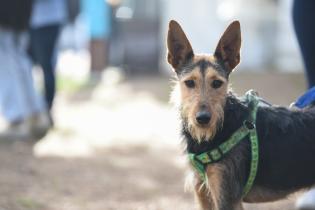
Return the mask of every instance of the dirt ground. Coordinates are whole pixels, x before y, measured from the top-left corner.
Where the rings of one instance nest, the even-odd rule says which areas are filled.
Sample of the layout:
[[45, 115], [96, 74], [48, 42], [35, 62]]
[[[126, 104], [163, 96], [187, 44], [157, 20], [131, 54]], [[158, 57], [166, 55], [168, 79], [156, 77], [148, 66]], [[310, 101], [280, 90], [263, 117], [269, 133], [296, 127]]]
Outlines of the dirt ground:
[[[0, 142], [0, 210], [160, 210], [173, 209], [188, 210], [195, 209], [192, 194], [184, 191], [184, 183], [186, 167], [178, 134], [178, 122], [176, 118], [176, 111], [168, 104], [168, 97], [170, 90], [170, 83], [168, 78], [153, 77], [146, 77], [127, 79], [119, 83], [103, 82], [93, 91], [83, 90], [73, 93], [59, 92], [54, 113], [56, 121], [56, 128], [40, 141], [35, 144], [20, 142]], [[251, 88], [258, 90], [263, 97], [275, 104], [288, 105], [304, 90], [303, 74], [247, 74], [241, 73], [233, 76], [231, 80], [235, 91], [240, 94]], [[253, 205], [246, 205], [246, 210], [274, 210], [279, 209], [294, 210], [295, 195], [289, 199], [276, 203]]]

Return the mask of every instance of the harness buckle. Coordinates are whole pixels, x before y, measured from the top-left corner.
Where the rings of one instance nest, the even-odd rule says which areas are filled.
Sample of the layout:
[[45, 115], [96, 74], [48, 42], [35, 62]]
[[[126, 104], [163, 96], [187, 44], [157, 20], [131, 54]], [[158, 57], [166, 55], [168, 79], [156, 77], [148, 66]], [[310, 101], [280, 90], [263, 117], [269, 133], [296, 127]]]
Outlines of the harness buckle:
[[211, 159], [214, 163], [215, 162], [219, 160], [223, 157], [224, 154], [222, 150], [221, 151], [221, 147], [220, 149], [219, 147], [215, 149], [208, 153], [208, 155]]

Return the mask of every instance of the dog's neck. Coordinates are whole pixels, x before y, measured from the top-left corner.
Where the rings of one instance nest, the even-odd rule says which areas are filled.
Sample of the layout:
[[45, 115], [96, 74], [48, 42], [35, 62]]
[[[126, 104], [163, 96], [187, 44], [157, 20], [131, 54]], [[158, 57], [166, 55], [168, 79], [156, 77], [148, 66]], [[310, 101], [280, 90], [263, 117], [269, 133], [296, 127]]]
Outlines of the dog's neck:
[[215, 136], [211, 139], [206, 139], [199, 143], [196, 139], [193, 139], [185, 125], [185, 122], [182, 122], [182, 134], [184, 139], [187, 144], [187, 152], [191, 153], [195, 153], [197, 154], [208, 151], [216, 147], [222, 143], [230, 137], [233, 133], [235, 131], [242, 125], [243, 121], [248, 115], [248, 111], [246, 106], [235, 96], [231, 93], [228, 93], [224, 109], [224, 122], [222, 128], [218, 129]]

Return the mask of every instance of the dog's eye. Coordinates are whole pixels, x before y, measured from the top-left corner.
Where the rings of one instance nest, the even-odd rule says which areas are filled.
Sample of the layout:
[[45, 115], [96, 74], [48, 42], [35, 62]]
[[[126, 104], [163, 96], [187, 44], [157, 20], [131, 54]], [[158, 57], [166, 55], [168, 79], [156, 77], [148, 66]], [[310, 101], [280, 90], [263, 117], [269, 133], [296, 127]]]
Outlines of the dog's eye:
[[194, 80], [187, 80], [186, 79], [185, 84], [188, 88], [194, 88], [195, 87], [195, 83]]
[[224, 81], [218, 80], [214, 80], [211, 85], [214, 89], [220, 88], [222, 86], [223, 82]]

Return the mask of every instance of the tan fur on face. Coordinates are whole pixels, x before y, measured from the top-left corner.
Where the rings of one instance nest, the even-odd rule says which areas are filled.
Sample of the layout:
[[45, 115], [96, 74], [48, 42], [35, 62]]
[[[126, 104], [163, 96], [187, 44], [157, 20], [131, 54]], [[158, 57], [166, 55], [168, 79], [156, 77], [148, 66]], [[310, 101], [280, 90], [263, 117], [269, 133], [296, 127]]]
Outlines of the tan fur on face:
[[[201, 72], [199, 67], [195, 67], [190, 73], [186, 74], [181, 78], [179, 82], [180, 86], [181, 102], [181, 117], [187, 121], [189, 131], [193, 138], [197, 139], [199, 142], [204, 140], [208, 140], [212, 138], [215, 134], [217, 130], [222, 126], [224, 116], [224, 109], [225, 100], [227, 92], [227, 82], [225, 78], [219, 74], [216, 70], [211, 67], [207, 68], [204, 75]], [[196, 121], [196, 115], [200, 110], [201, 103], [205, 105], [207, 110], [211, 113], [211, 119], [209, 124], [205, 126], [200, 126]], [[216, 63], [215, 62], [214, 58], [210, 56], [195, 56], [193, 63], [195, 63], [202, 59], [208, 60], [212, 63]], [[218, 89], [214, 89], [211, 85], [213, 80], [218, 79], [224, 82], [222, 86]], [[190, 88], [186, 87], [185, 82], [187, 80], [195, 80], [195, 88]]]

